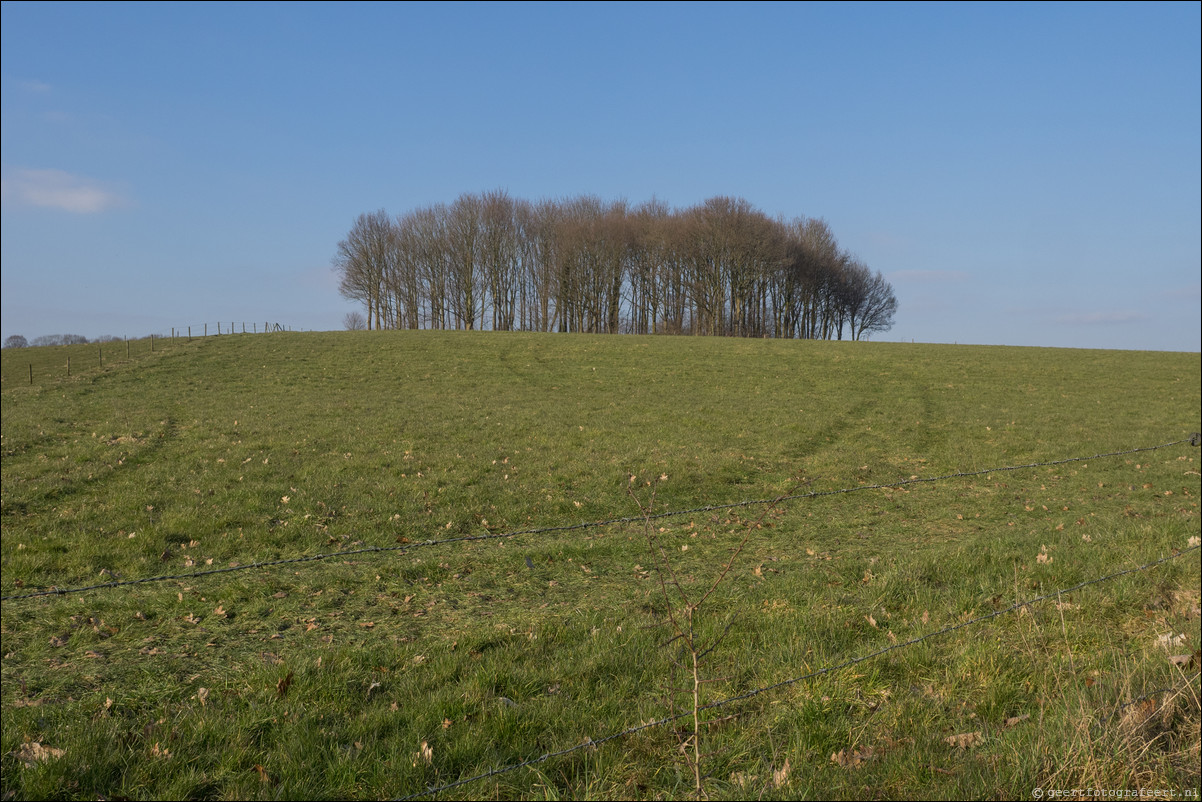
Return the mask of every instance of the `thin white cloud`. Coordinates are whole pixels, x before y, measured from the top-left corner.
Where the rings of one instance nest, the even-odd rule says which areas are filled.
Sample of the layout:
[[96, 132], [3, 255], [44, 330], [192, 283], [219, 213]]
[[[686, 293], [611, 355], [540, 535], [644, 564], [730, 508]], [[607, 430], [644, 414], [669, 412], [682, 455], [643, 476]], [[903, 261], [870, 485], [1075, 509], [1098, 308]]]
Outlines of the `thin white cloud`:
[[925, 284], [959, 282], [967, 279], [967, 275], [964, 271], [944, 270], [901, 270], [890, 272], [889, 280], [901, 283]]
[[50, 169], [24, 169], [15, 171], [9, 176], [0, 180], [0, 192], [4, 205], [45, 207], [81, 214], [99, 213], [124, 204], [123, 198], [95, 181], [60, 170]]
[[27, 92], [38, 94], [42, 94], [50, 92], [52, 88], [51, 84], [36, 80], [30, 79], [28, 80], [21, 80], [16, 83], [18, 87]]

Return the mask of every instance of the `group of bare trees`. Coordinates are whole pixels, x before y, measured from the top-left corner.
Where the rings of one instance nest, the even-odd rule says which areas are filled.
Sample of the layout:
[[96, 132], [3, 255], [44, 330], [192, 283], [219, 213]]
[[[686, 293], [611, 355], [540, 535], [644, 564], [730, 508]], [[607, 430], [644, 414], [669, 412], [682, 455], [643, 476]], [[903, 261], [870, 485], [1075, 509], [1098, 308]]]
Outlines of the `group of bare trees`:
[[348, 317], [347, 326], [383, 329], [477, 329], [647, 334], [654, 333], [856, 340], [891, 327], [897, 303], [889, 282], [839, 246], [827, 223], [819, 219], [773, 220], [741, 198], [714, 197], [695, 207], [675, 211], [655, 200], [636, 206], [585, 196], [532, 203], [495, 190], [480, 195], [464, 194], [452, 203], [419, 208], [392, 219], [384, 210], [359, 216], [333, 259], [343, 297], [363, 303], [367, 317]]

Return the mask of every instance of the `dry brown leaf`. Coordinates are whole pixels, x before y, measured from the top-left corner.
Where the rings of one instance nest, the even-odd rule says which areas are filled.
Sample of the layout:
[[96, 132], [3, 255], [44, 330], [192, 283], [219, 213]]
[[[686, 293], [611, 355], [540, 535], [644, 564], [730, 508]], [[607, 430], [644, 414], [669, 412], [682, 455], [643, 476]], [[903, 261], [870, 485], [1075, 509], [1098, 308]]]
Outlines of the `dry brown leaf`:
[[1011, 717], [1006, 719], [1005, 724], [1007, 728], [1015, 726], [1023, 721], [1030, 719], [1030, 714], [1022, 714], [1022, 715]]
[[844, 768], [858, 769], [861, 768], [876, 756], [876, 750], [872, 747], [865, 747], [861, 749], [845, 749], [831, 755], [831, 761]]
[[1192, 667], [1199, 659], [1201, 652], [1196, 652], [1192, 654], [1170, 656], [1168, 659], [1174, 665], [1180, 667]]
[[984, 743], [985, 739], [983, 734], [978, 731], [950, 736], [943, 740], [954, 748], [965, 749], [971, 748]]
[[865, 615], [864, 617], [870, 626], [874, 628], [879, 628], [875, 619], [872, 615]]
[[40, 742], [25, 742], [16, 752], [16, 756], [26, 767], [32, 767], [41, 762], [45, 762], [65, 756], [65, 750], [46, 746]]
[[200, 703], [202, 707], [206, 705], [206, 702], [209, 695], [209, 690], [203, 687], [199, 687], [197, 694], [197, 698]]
[[287, 675], [279, 680], [278, 680], [276, 688], [277, 698], [282, 699], [285, 697], [294, 678], [294, 673], [290, 670]]
[[790, 768], [790, 763], [787, 757], [784, 763], [780, 770], [774, 771], [773, 776], [773, 785], [778, 788], [782, 786], [787, 782]]

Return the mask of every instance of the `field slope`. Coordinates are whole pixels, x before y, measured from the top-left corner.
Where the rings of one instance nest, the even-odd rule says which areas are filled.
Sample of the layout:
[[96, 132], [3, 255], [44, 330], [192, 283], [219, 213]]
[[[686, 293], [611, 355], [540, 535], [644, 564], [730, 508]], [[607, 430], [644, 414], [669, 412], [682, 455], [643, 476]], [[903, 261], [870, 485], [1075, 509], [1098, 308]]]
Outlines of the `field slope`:
[[[903, 344], [451, 332], [350, 332], [241, 335], [164, 342], [87, 363], [82, 350], [67, 378], [54, 348], [2, 352], [2, 764], [4, 798], [396, 798], [454, 783], [439, 798], [681, 798], [703, 793], [712, 798], [1029, 798], [1035, 788], [1199, 789], [1199, 452], [1188, 440], [1198, 430], [1202, 371], [1199, 355]], [[675, 637], [686, 612], [680, 594], [697, 601], [711, 586], [686, 638]]]

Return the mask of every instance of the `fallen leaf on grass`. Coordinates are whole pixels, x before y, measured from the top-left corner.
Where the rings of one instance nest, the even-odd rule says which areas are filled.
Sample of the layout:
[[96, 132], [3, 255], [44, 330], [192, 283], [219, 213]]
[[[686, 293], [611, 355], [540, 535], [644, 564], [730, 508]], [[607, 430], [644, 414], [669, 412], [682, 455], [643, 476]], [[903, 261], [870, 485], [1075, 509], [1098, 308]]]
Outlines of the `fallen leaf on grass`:
[[26, 742], [16, 752], [16, 756], [26, 767], [32, 767], [41, 762], [45, 762], [64, 756], [66, 750], [46, 746], [40, 742]]
[[985, 739], [983, 735], [979, 730], [974, 732], [964, 733], [947, 737], [943, 740], [954, 748], [965, 749], [971, 748], [984, 743]]
[[862, 749], [845, 749], [831, 755], [831, 761], [844, 768], [860, 769], [876, 756], [876, 750], [872, 747], [865, 747]]
[[256, 764], [254, 767], [258, 774], [262, 783], [270, 783], [271, 779], [266, 770], [261, 764]]
[[773, 776], [773, 785], [779, 788], [787, 782], [790, 768], [790, 763], [787, 757], [784, 763], [780, 770], [774, 771]]
[[1187, 635], [1183, 633], [1174, 636], [1171, 632], [1157, 636], [1158, 643], [1163, 647], [1167, 649], [1182, 644], [1187, 639]]
[[26, 707], [34, 707], [41, 706], [44, 700], [40, 699], [33, 699], [29, 700], [23, 699], [18, 699], [10, 705], [15, 708]]
[[198, 689], [197, 698], [200, 703], [202, 707], [206, 705], [206, 701], [209, 694], [209, 690], [203, 687]]
[[1192, 654], [1170, 656], [1168, 659], [1174, 665], [1180, 667], [1191, 667], [1197, 663], [1202, 662], [1202, 649]]
[[730, 779], [732, 783], [742, 789], [750, 786], [754, 786], [758, 780], [758, 775], [748, 775], [742, 772], [735, 773], [731, 772]]
[[161, 748], [159, 742], [156, 742], [150, 752], [151, 756], [155, 757], [170, 758], [170, 751], [165, 748]]
[[1023, 721], [1030, 719], [1030, 714], [1023, 714], [1021, 715], [1007, 718], [1004, 725], [1008, 728], [1015, 726]]
[[278, 680], [276, 688], [277, 698], [283, 699], [287, 693], [290, 686], [294, 678], [294, 672], [289, 671], [287, 675], [279, 680]]

